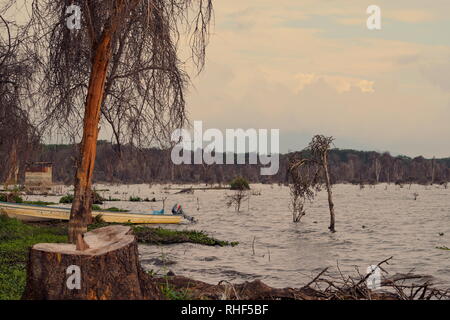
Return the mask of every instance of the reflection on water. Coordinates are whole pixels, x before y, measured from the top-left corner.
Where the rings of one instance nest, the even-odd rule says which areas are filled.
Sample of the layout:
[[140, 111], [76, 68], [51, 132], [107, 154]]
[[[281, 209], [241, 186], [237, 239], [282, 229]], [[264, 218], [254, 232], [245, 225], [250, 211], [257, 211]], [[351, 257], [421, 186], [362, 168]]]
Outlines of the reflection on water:
[[[370, 266], [391, 256], [395, 257], [387, 268], [391, 274], [413, 271], [417, 273], [432, 275], [439, 284], [450, 287], [450, 251], [435, 249], [440, 246], [450, 247], [450, 190], [437, 186], [407, 186], [403, 188], [393, 185], [387, 186], [383, 184], [361, 190], [359, 186], [339, 185], [334, 187], [336, 211], [336, 234], [328, 233], [329, 216], [325, 192], [321, 193], [307, 209], [307, 214], [298, 225], [293, 223], [289, 205], [289, 191], [287, 187], [264, 185], [252, 185], [252, 189], [262, 192], [260, 196], [251, 196], [250, 200], [242, 205], [242, 212], [238, 213], [226, 207], [225, 194], [231, 194], [228, 190], [197, 191], [193, 194], [177, 194], [173, 191], [164, 190], [165, 186], [131, 185], [113, 186], [97, 184], [97, 189], [110, 189], [101, 193], [107, 197], [127, 199], [131, 196], [166, 198], [166, 211], [176, 203], [182, 204], [186, 212], [198, 219], [198, 224], [169, 226], [175, 229], [202, 229], [218, 239], [241, 242], [238, 247], [209, 247], [192, 244], [180, 244], [160, 246], [139, 245], [143, 267], [164, 273], [170, 270], [178, 274], [213, 283], [226, 280], [239, 282], [258, 279], [276, 287], [298, 287], [306, 283], [325, 267], [338, 265], [342, 272], [355, 274], [357, 267], [362, 274]], [[118, 207], [139, 211], [160, 210], [162, 203], [105, 202], [104, 207]], [[414, 195], [416, 191], [419, 195], [415, 202]], [[197, 198], [201, 209], [197, 210]]]

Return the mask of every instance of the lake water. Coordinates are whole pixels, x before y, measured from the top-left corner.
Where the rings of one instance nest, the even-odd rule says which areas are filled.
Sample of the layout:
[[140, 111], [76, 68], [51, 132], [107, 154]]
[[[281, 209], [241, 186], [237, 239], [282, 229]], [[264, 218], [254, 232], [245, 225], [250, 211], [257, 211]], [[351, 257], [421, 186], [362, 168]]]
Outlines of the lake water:
[[[165, 208], [169, 212], [174, 203], [180, 203], [188, 214], [198, 219], [198, 223], [169, 226], [169, 228], [202, 230], [221, 240], [240, 241], [237, 247], [210, 247], [193, 244], [179, 244], [159, 246], [139, 245], [142, 265], [148, 270], [152, 269], [162, 274], [170, 270], [181, 275], [215, 284], [222, 280], [237, 282], [250, 281], [258, 279], [274, 287], [301, 287], [324, 268], [329, 266], [336, 271], [337, 264], [344, 274], [356, 274], [355, 266], [364, 274], [368, 266], [393, 256], [389, 266], [385, 266], [389, 274], [413, 272], [433, 276], [437, 285], [450, 288], [450, 251], [440, 250], [435, 247], [450, 246], [450, 190], [439, 186], [400, 186], [380, 184], [374, 187], [361, 188], [351, 185], [337, 185], [333, 188], [336, 214], [336, 234], [328, 232], [329, 214], [326, 193], [322, 191], [312, 204], [308, 205], [307, 214], [300, 223], [293, 223], [289, 205], [290, 199], [288, 187], [275, 185], [252, 185], [252, 191], [261, 194], [251, 196], [249, 202], [242, 203], [242, 211], [238, 213], [226, 206], [225, 194], [233, 194], [228, 190], [196, 191], [192, 194], [175, 194], [177, 190], [167, 190], [168, 185], [97, 185], [96, 189], [110, 189], [99, 193], [106, 197], [127, 199], [131, 196], [160, 199], [167, 196]], [[160, 210], [163, 202], [105, 202], [104, 208], [113, 206], [138, 211]], [[48, 201], [57, 197], [46, 197]], [[419, 195], [414, 201], [414, 193]]]

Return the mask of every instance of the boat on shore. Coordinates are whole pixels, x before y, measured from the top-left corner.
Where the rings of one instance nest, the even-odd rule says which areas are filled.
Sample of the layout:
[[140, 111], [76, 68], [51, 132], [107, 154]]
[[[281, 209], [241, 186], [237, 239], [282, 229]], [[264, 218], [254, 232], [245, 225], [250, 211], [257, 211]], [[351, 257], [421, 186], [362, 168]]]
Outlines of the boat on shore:
[[[22, 220], [31, 221], [60, 220], [69, 220], [70, 216], [70, 209], [66, 208], [47, 206], [23, 204], [0, 202], [0, 212], [5, 212], [8, 216]], [[105, 222], [114, 223], [150, 224], [177, 224], [181, 222], [183, 216], [168, 214], [149, 214], [139, 213], [117, 212], [113, 212], [93, 210], [91, 215], [94, 217], [100, 214]]]

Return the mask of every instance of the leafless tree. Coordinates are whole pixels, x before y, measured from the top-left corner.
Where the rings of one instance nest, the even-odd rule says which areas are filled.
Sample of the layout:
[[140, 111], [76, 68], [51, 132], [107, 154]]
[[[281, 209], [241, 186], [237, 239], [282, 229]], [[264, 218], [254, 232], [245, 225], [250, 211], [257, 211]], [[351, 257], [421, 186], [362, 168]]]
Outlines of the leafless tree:
[[293, 215], [293, 222], [298, 223], [304, 215], [306, 215], [305, 205], [307, 201], [311, 201], [314, 199], [316, 192], [320, 190], [320, 185], [317, 180], [319, 171], [317, 166], [312, 162], [307, 159], [291, 159], [289, 165], [289, 170], [291, 181], [289, 185], [291, 200], [291, 208]]
[[226, 196], [226, 201], [227, 207], [231, 207], [234, 206], [236, 212], [240, 212], [241, 205], [243, 201], [249, 200], [249, 196], [247, 190], [237, 190], [234, 194]]
[[359, 186], [360, 190], [363, 190], [365, 187], [364, 181], [361, 179], [360, 180]]
[[[91, 189], [99, 127], [103, 125], [109, 126], [113, 138], [119, 145], [126, 143], [140, 146], [167, 145], [172, 129], [183, 127], [186, 123], [185, 99], [184, 94], [189, 79], [179, 55], [179, 43], [183, 35], [187, 35], [191, 50], [189, 61], [200, 71], [204, 65], [205, 51], [208, 40], [210, 22], [212, 18], [212, 0], [95, 0], [24, 0], [32, 8], [29, 22], [25, 27], [32, 39], [32, 52], [40, 69], [35, 75], [35, 82], [40, 84], [39, 91], [45, 99], [40, 110], [34, 110], [46, 120], [42, 124], [51, 130], [56, 127], [65, 129], [70, 136], [77, 135], [82, 131], [75, 181], [75, 192], [69, 225], [69, 242], [75, 242], [78, 234], [85, 232], [91, 220]], [[66, 10], [71, 4], [81, 7], [81, 29], [68, 29]]]
[[0, 6], [0, 159], [2, 169], [0, 173], [0, 181], [4, 180], [6, 184], [18, 182], [19, 169], [24, 167], [28, 158], [38, 145], [39, 135], [35, 129], [30, 123], [29, 116], [22, 102], [27, 98], [30, 80], [30, 75], [32, 71], [32, 66], [23, 51], [22, 42], [22, 36], [19, 29], [14, 21], [8, 21], [3, 15], [7, 8]]
[[[324, 185], [327, 191], [330, 214], [330, 224], [329, 228], [331, 232], [335, 232], [335, 219], [334, 204], [332, 196], [332, 186], [329, 172], [328, 155], [329, 151], [334, 139], [333, 137], [328, 137], [321, 135], [316, 135], [313, 138], [305, 152], [308, 156], [307, 158], [299, 159], [292, 161], [290, 167], [291, 177], [295, 177], [299, 186], [300, 201], [297, 201], [298, 204], [297, 213], [299, 208], [300, 210], [299, 214], [301, 219], [302, 214], [304, 199], [312, 199], [311, 193], [314, 194], [314, 188], [316, 191], [320, 190], [321, 185]], [[298, 171], [306, 166], [310, 166], [309, 170], [315, 172], [312, 178], [305, 177], [305, 172], [309, 171], [303, 169], [303, 173]], [[294, 192], [294, 197], [297, 195]]]
[[322, 167], [325, 183], [325, 187], [327, 191], [328, 199], [330, 214], [330, 224], [329, 228], [331, 232], [335, 232], [335, 218], [334, 205], [332, 195], [332, 188], [330, 176], [329, 172], [328, 155], [330, 149], [334, 139], [333, 137], [328, 137], [321, 135], [315, 135], [309, 145], [310, 151], [318, 164]]
[[393, 160], [389, 153], [386, 152], [381, 155], [381, 160], [383, 164], [386, 180], [386, 181], [389, 186], [391, 182], [391, 173], [393, 164]]
[[431, 162], [431, 185], [433, 185], [435, 180], [436, 164], [436, 159], [434, 156]]
[[378, 156], [374, 158], [374, 170], [376, 182], [378, 184], [380, 180], [380, 176], [382, 169], [381, 161], [380, 160]]

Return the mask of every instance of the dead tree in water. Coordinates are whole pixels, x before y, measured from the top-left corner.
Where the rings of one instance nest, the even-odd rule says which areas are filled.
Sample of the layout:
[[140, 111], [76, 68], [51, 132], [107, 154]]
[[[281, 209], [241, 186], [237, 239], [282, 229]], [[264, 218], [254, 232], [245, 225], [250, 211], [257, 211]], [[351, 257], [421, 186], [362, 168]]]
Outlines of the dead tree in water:
[[300, 222], [301, 218], [306, 214], [305, 203], [314, 199], [318, 184], [316, 183], [318, 171], [316, 167], [312, 166], [308, 159], [297, 160], [292, 158], [289, 164], [289, 172], [291, 179], [291, 183], [289, 184], [291, 199], [291, 207], [293, 215], [293, 222]]
[[433, 185], [435, 181], [436, 162], [436, 158], [434, 156], [431, 162], [431, 185]]
[[236, 212], [240, 212], [241, 205], [243, 201], [249, 200], [249, 196], [246, 190], [238, 190], [232, 195], [227, 195], [226, 197], [227, 203], [226, 203], [228, 208], [234, 205], [235, 209]]
[[374, 160], [374, 168], [375, 178], [377, 185], [380, 181], [380, 176], [382, 169], [381, 163], [379, 157], [377, 156]]
[[329, 151], [334, 139], [333, 137], [326, 137], [322, 135], [317, 135], [313, 137], [313, 138], [309, 146], [309, 148], [313, 156], [321, 167], [322, 167], [325, 180], [325, 186], [327, 191], [328, 197], [328, 201], [330, 213], [330, 224], [329, 228], [331, 232], [335, 232], [335, 218], [334, 205], [332, 195], [332, 189], [330, 175], [329, 173], [328, 156]]
[[[181, 0], [155, 1], [133, 0], [99, 0], [95, 1], [71, 0], [32, 0], [31, 4], [32, 14], [26, 28], [35, 41], [31, 49], [36, 55], [41, 72], [36, 74], [36, 82], [42, 85], [41, 91], [46, 100], [41, 113], [46, 120], [50, 129], [55, 126], [77, 134], [83, 127], [75, 178], [75, 193], [69, 223], [69, 241], [74, 243], [80, 234], [86, 232], [87, 226], [91, 221], [91, 187], [97, 148], [97, 140], [101, 124], [111, 127], [112, 137], [119, 145], [126, 138], [131, 145], [148, 146], [156, 143], [167, 144], [174, 129], [184, 127], [186, 120], [184, 93], [189, 79], [178, 56], [178, 42], [181, 30], [186, 30], [191, 41], [191, 58], [199, 72], [203, 67], [212, 11], [212, 0]], [[69, 7], [80, 9], [81, 17], [79, 28], [68, 28], [68, 17], [66, 13]], [[76, 19], [73, 13], [70, 19]]]
[[[332, 188], [328, 163], [328, 154], [334, 138], [321, 135], [315, 135], [312, 139], [307, 149], [303, 151], [310, 157], [291, 161], [290, 168], [291, 176], [298, 186], [291, 186], [291, 188], [298, 189], [298, 191], [294, 191], [293, 198], [293, 202], [297, 192], [300, 194], [300, 199], [312, 199], [315, 191], [319, 191], [322, 185], [324, 185], [327, 191], [330, 214], [330, 224], [329, 228], [331, 232], [335, 232], [335, 219], [334, 204], [332, 196]], [[314, 174], [312, 178], [305, 177], [305, 170], [303, 173], [299, 170], [305, 169], [306, 165], [309, 167], [306, 171], [313, 170]], [[304, 215], [302, 202], [297, 202], [300, 210], [300, 218]], [[320, 175], [322, 175], [320, 180]]]

